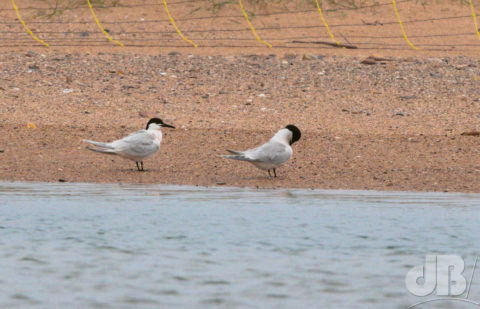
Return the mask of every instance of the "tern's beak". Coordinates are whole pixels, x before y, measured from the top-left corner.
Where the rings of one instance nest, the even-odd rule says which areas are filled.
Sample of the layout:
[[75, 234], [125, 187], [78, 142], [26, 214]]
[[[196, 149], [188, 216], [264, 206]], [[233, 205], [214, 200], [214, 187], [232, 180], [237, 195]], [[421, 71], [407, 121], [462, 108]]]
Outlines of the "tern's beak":
[[162, 126], [162, 127], [175, 128], [174, 126], [163, 123]]

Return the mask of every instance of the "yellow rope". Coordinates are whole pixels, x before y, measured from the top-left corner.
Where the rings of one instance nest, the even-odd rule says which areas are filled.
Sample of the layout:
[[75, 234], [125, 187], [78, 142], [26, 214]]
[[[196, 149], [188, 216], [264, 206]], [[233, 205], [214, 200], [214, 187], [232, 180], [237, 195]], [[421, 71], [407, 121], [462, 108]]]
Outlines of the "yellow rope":
[[418, 48], [412, 44], [408, 38], [403, 26], [403, 24], [400, 17], [398, 10], [396, 6], [396, 4], [395, 0], [392, 0], [393, 6], [399, 23], [401, 30], [406, 41], [413, 49], [417, 50], [420, 48]]
[[318, 0], [315, 0], [317, 7], [318, 11], [326, 29], [332, 40], [338, 44], [336, 45], [340, 45], [340, 43], [339, 41], [335, 39], [334, 35], [332, 34], [328, 25], [323, 15], [322, 10], [319, 4]]
[[265, 41], [260, 38], [250, 21], [246, 12], [244, 9], [242, 2], [242, 0], [239, 0], [239, 4], [245, 18], [252, 32], [258, 41], [264, 44], [270, 48], [272, 48], [272, 45]]
[[474, 21], [474, 24], [476, 32], [478, 38], [480, 39], [480, 33], [478, 28], [476, 16], [474, 8], [472, 1], [473, 0], [469, 0], [470, 5], [471, 9], [472, 16]]
[[47, 47], [49, 46], [47, 43], [37, 37], [28, 27], [22, 18], [16, 5], [14, 0], [11, 1], [14, 9], [19, 20], [22, 24], [24, 28], [31, 37], [35, 40], [41, 43]]
[[88, 5], [92, 14], [94, 18], [96, 23], [101, 30], [103, 32], [107, 39], [113, 42], [114, 42], [120, 46], [124, 47], [124, 44], [112, 38], [104, 29], [100, 23], [96, 15], [90, 2], [90, 0], [87, 0]]
[[163, 3], [165, 7], [166, 12], [169, 18], [171, 23], [177, 32], [181, 37], [183, 40], [191, 44], [195, 47], [198, 47], [198, 45], [184, 36], [177, 26], [174, 20], [169, 11], [166, 0], [163, 0]]

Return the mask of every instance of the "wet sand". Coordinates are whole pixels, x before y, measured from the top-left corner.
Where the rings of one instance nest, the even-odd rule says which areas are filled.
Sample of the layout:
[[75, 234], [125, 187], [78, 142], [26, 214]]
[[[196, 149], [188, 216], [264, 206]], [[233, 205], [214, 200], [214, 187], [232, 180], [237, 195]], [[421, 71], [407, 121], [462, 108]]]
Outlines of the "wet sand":
[[[90, 182], [183, 184], [207, 186], [218, 185], [270, 188], [287, 187], [303, 188], [393, 190], [480, 192], [478, 156], [478, 139], [469, 137], [441, 136], [428, 136], [416, 137], [414, 142], [406, 136], [336, 136], [305, 130], [303, 140], [296, 145], [294, 159], [277, 170], [278, 178], [268, 178], [266, 172], [258, 170], [246, 163], [230, 161], [216, 157], [227, 147], [241, 148], [251, 146], [267, 138], [271, 132], [261, 131], [229, 130], [217, 132], [199, 129], [167, 131], [161, 151], [145, 163], [146, 172], [137, 172], [134, 162], [115, 157], [96, 154], [86, 150], [80, 140], [87, 135], [93, 135], [99, 139], [118, 138], [121, 134], [111, 134], [112, 129], [103, 128], [95, 133], [87, 129], [74, 129], [70, 127], [42, 126], [34, 130], [3, 125], [2, 130], [10, 132], [8, 141], [2, 140], [4, 151], [1, 155], [3, 167], [0, 171], [0, 178], [4, 180]], [[117, 130], [122, 133], [128, 130]]]

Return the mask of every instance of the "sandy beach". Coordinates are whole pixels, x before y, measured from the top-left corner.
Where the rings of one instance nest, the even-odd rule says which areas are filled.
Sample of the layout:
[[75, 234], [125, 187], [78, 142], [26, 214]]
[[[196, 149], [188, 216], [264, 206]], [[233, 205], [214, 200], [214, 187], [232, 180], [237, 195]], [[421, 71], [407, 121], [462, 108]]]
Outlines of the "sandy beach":
[[[407, 23], [409, 34], [416, 36], [416, 44], [430, 44], [419, 36], [423, 33], [433, 33], [443, 25], [471, 30], [470, 36], [428, 38], [455, 44], [457, 39], [468, 45], [434, 50], [413, 50], [409, 47], [348, 50], [325, 46], [300, 47], [294, 44], [289, 48], [239, 47], [192, 48], [187, 45], [162, 48], [100, 46], [54, 46], [47, 48], [23, 42], [0, 46], [0, 179], [10, 181], [157, 183], [170, 184], [243, 186], [267, 188], [284, 187], [345, 189], [480, 192], [479, 136], [480, 94], [479, 44], [468, 18], [454, 23], [447, 21], [430, 22], [419, 27]], [[109, 142], [144, 127], [149, 118], [156, 116], [176, 126], [175, 130], [165, 129], [161, 150], [145, 163], [146, 172], [137, 172], [133, 162], [87, 151], [83, 138]], [[267, 174], [246, 163], [230, 161], [217, 157], [228, 149], [242, 149], [256, 146], [266, 141], [279, 129], [288, 124], [295, 124], [303, 131], [302, 139], [294, 145], [294, 158], [278, 170], [278, 179], [267, 178]], [[426, 18], [440, 14], [468, 16], [469, 12], [465, 6], [450, 6], [448, 13], [439, 5], [430, 10], [419, 10], [416, 3], [402, 4], [402, 11], [412, 13], [408, 18]], [[342, 13], [342, 20], [372, 22], [388, 15], [385, 7], [374, 13]], [[54, 20], [86, 18], [88, 12], [72, 10]], [[371, 30], [352, 27], [342, 31], [347, 38]], [[264, 29], [271, 23], [282, 24], [288, 16], [280, 15], [277, 20], [263, 17]], [[103, 10], [99, 14], [105, 18], [126, 13], [120, 9]], [[129, 12], [148, 19], [152, 13], [129, 8]], [[392, 34], [392, 29], [379, 25], [375, 35]], [[16, 21], [10, 10], [1, 11], [12, 23]], [[36, 24], [35, 29], [41, 34], [49, 24]], [[89, 24], [91, 36], [99, 36], [94, 24]], [[262, 36], [272, 37], [275, 33], [263, 29]], [[217, 26], [228, 27], [227, 20], [221, 19]], [[185, 21], [184, 27], [191, 30], [193, 21]], [[340, 18], [340, 13], [329, 13], [330, 19]], [[364, 59], [370, 55], [376, 59], [365, 64]], [[298, 23], [309, 21], [295, 14]], [[9, 29], [22, 30], [20, 26], [7, 25]], [[405, 44], [401, 32], [397, 44]], [[30, 22], [38, 19], [26, 14]], [[204, 22], [198, 29], [210, 26]]]

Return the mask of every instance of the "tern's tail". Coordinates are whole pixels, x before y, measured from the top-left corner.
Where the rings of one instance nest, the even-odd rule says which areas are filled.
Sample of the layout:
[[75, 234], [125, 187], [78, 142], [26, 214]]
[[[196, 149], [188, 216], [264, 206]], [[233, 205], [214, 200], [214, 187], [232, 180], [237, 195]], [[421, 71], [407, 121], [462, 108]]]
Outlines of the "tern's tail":
[[220, 155], [220, 157], [228, 159], [238, 160], [243, 161], [253, 161], [253, 160], [245, 156], [245, 155], [243, 152], [231, 150], [226, 150], [231, 153], [233, 154], [231, 155]]
[[98, 152], [115, 154], [115, 152], [114, 148], [110, 145], [107, 143], [93, 141], [84, 139], [83, 141], [91, 144], [97, 147], [87, 147], [87, 149]]

